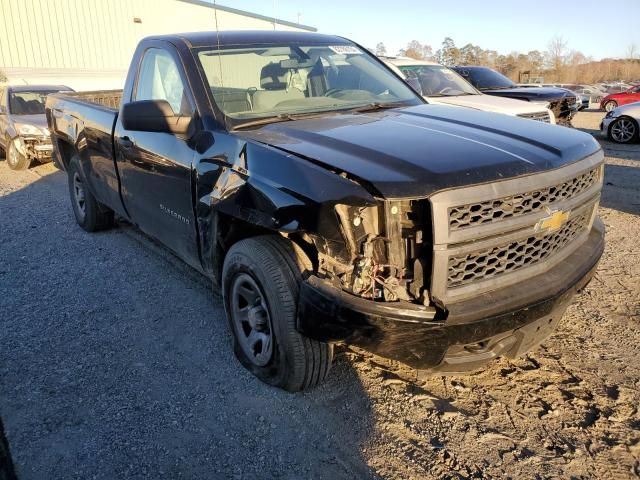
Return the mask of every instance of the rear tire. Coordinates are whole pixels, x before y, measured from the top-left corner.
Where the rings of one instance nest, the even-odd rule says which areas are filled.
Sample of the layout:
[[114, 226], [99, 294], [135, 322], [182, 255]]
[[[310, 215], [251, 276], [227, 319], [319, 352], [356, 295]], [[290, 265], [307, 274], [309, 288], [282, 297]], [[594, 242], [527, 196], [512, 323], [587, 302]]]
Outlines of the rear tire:
[[18, 151], [13, 140], [9, 140], [7, 144], [6, 157], [7, 163], [10, 169], [15, 170], [26, 170], [30, 165], [30, 160]]
[[615, 109], [619, 105], [614, 101], [612, 100], [605, 103], [604, 107], [604, 111], [609, 112]]
[[114, 225], [114, 212], [104, 205], [97, 201], [90, 191], [86, 187], [83, 176], [80, 169], [79, 157], [75, 154], [69, 165], [68, 174], [68, 181], [69, 191], [72, 207], [78, 224], [85, 230], [89, 232], [93, 232], [110, 228]]
[[263, 382], [293, 392], [311, 388], [322, 382], [329, 372], [333, 358], [333, 346], [304, 337], [296, 329], [298, 291], [303, 272], [311, 269], [311, 263], [303, 251], [291, 241], [274, 235], [246, 239], [234, 244], [225, 258], [222, 277], [224, 303], [233, 336], [234, 351], [240, 362]]

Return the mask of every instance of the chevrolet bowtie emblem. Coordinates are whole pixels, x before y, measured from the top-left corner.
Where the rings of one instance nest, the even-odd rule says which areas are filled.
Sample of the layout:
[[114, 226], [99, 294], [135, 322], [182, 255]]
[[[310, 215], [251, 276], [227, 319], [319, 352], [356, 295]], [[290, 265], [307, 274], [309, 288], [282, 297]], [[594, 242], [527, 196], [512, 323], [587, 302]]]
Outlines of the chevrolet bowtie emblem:
[[554, 211], [550, 212], [550, 216], [544, 218], [539, 221], [535, 226], [535, 232], [545, 231], [549, 231], [548, 232], [557, 230], [560, 228], [568, 221], [570, 212], [560, 211]]

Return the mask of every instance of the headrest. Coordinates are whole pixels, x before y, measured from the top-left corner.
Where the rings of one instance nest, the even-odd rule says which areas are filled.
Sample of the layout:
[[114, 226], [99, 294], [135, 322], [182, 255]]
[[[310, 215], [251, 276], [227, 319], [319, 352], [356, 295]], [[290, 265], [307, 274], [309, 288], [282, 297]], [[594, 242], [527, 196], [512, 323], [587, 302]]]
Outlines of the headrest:
[[262, 89], [269, 90], [282, 90], [286, 89], [289, 78], [289, 70], [282, 68], [278, 62], [274, 63], [271, 63], [262, 68], [260, 84]]

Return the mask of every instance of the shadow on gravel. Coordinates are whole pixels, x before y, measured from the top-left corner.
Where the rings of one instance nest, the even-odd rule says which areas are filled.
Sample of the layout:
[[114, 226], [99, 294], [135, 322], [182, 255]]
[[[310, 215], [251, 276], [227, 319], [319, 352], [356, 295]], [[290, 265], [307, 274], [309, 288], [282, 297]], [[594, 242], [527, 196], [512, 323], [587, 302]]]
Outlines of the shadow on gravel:
[[11, 456], [8, 442], [5, 435], [3, 423], [0, 417], [0, 480], [17, 480], [14, 469], [13, 462]]
[[21, 480], [41, 478], [201, 478], [364, 479], [376, 477], [362, 455], [373, 424], [371, 401], [351, 363], [343, 357], [338, 358], [326, 383], [311, 391], [293, 395], [264, 385], [243, 369], [234, 356], [221, 301], [212, 294], [208, 281], [129, 225], [92, 235], [76, 226], [69, 204], [65, 173], [55, 172], [38, 179], [32, 174], [8, 172], [0, 161], [0, 175], [17, 185], [32, 181], [29, 185], [0, 197], [0, 346], [0, 413], [5, 421], [16, 470]]
[[601, 206], [614, 209], [623, 212], [640, 215], [640, 161], [637, 167], [607, 164], [605, 166], [605, 174], [604, 183], [601, 200]]

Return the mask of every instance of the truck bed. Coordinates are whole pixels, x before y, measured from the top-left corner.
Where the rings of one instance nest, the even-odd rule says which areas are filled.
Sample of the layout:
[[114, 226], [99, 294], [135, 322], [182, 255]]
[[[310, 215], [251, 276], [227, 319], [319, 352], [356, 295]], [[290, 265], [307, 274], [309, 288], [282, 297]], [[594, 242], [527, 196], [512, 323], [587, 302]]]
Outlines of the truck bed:
[[111, 110], [117, 111], [119, 109], [123, 91], [122, 89], [118, 90], [101, 90], [78, 92], [68, 92], [56, 94], [63, 97], [68, 97], [78, 102], [101, 106]]

